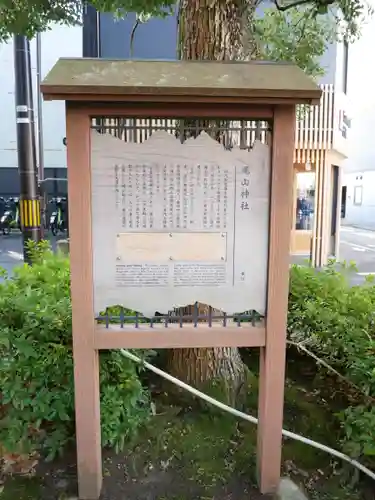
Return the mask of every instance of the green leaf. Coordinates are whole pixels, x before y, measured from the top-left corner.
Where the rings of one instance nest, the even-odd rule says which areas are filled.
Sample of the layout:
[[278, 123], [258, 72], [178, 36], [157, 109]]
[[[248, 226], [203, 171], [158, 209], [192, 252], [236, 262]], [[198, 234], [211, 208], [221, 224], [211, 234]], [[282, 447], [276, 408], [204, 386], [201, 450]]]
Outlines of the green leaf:
[[[0, 14], [1, 18], [0, 29], [0, 41], [6, 41], [11, 36], [15, 34], [25, 35], [30, 39], [34, 37], [38, 32], [42, 32], [51, 28], [51, 24], [57, 22], [68, 26], [81, 25], [84, 3], [80, 0], [56, 0], [53, 2], [42, 2], [39, 0], [17, 0], [17, 2], [10, 2], [6, 0], [0, 2]], [[159, 16], [163, 17], [171, 13], [175, 5], [175, 0], [91, 0], [91, 4], [100, 12], [111, 12], [118, 18], [122, 18], [129, 12], [134, 12], [144, 15]]]
[[311, 16], [311, 7], [305, 7], [288, 10], [284, 12], [277, 11], [273, 8], [267, 8], [252, 20], [249, 26], [251, 33], [255, 30], [255, 34], [262, 58], [268, 60], [293, 62], [309, 74], [314, 77], [324, 74], [324, 69], [320, 63], [320, 59], [329, 46], [336, 38], [336, 26], [333, 18], [329, 16], [323, 17]]
[[[5, 410], [0, 418], [0, 441], [10, 453], [38, 451], [52, 459], [59, 454], [74, 437], [74, 395], [72, 345], [72, 325], [70, 291], [70, 274], [69, 261], [66, 257], [53, 254], [47, 243], [32, 247], [33, 265], [16, 267], [13, 278], [6, 277], [0, 286], [0, 374], [1, 402]], [[135, 435], [139, 427], [149, 420], [150, 412], [149, 394], [140, 382], [137, 367], [129, 361], [124, 359], [116, 350], [100, 354], [100, 383], [102, 407], [101, 421], [102, 425], [103, 444], [116, 446]]]

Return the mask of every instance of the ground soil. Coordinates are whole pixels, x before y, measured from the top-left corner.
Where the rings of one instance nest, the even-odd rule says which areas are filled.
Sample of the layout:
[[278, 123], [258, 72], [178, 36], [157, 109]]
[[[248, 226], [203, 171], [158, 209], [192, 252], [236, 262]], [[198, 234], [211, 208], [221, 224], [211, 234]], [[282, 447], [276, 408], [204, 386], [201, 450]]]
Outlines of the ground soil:
[[[182, 401], [179, 407], [167, 393], [166, 397], [154, 397], [155, 411], [148, 427], [144, 429], [133, 443], [128, 443], [126, 451], [118, 454], [109, 450], [103, 451], [103, 470], [104, 480], [101, 500], [107, 500], [262, 500], [267, 499], [257, 491], [255, 478], [256, 428], [247, 422], [240, 422], [233, 417], [191, 402], [191, 406]], [[290, 430], [335, 448], [339, 447], [340, 430], [334, 414], [340, 407], [340, 392], [337, 388], [333, 391], [335, 381], [316, 373], [309, 361], [289, 357], [285, 402], [284, 427]], [[304, 488], [311, 500], [375, 500], [374, 485], [355, 478], [354, 469], [332, 460], [331, 456], [300, 443], [288, 439], [283, 442], [283, 474], [287, 474]], [[40, 459], [36, 466], [17, 475], [0, 478], [0, 500], [77, 500], [76, 463], [74, 453], [67, 451], [61, 459], [49, 464]], [[256, 416], [257, 396], [257, 379], [256, 374], [249, 380], [248, 397], [243, 410]], [[251, 369], [258, 365], [258, 360], [247, 359], [247, 363]], [[353, 478], [357, 480], [353, 489]]]
[[[228, 468], [233, 468], [233, 474], [228, 475], [228, 469], [220, 471], [224, 457], [217, 457], [217, 467], [214, 458], [207, 455], [211, 446], [204, 443], [203, 437], [202, 456], [194, 449], [198, 442], [191, 443], [188, 433], [186, 447], [191, 446], [192, 453], [184, 455], [183, 447], [177, 449], [173, 442], [176, 437], [174, 428], [173, 431], [172, 447], [163, 450], [166, 440], [162, 437], [163, 445], [153, 440], [154, 433], [149, 434], [145, 442], [136, 445], [128, 452], [116, 454], [112, 451], [106, 450], [103, 457], [103, 486], [101, 500], [121, 500], [125, 499], [138, 500], [204, 500], [208, 499], [223, 500], [265, 500], [270, 497], [260, 494], [255, 485], [252, 472], [246, 475], [234, 470], [234, 465], [229, 455], [227, 460]], [[74, 452], [64, 453], [63, 458], [51, 463], [41, 462], [28, 474], [20, 474], [4, 479], [4, 489], [0, 496], [0, 500], [77, 500], [76, 462]], [[194, 464], [190, 461], [196, 452], [198, 458], [205, 456], [214, 464], [206, 470], [200, 470], [200, 463]], [[177, 434], [187, 432], [188, 424], [180, 427]], [[230, 456], [231, 445], [226, 448]], [[215, 455], [215, 446], [211, 451]], [[250, 453], [249, 465], [252, 462]]]
[[[166, 471], [160, 468], [144, 471], [137, 475], [129, 474], [128, 470], [133, 466], [126, 456], [106, 453], [104, 464], [105, 472], [101, 500], [122, 500], [126, 499], [139, 500], [202, 500], [206, 499], [225, 500], [266, 500], [266, 496], [261, 495], [254, 485], [245, 478], [235, 478], [227, 484], [218, 486], [213, 493], [213, 496], [207, 496], [205, 489], [198, 485], [194, 485], [193, 481], [182, 477], [178, 470], [174, 469]], [[77, 499], [76, 465], [73, 459], [68, 463], [67, 458], [61, 465], [56, 463], [52, 467], [40, 466], [33, 478], [20, 478], [8, 479], [5, 490], [0, 496], [1, 500], [73, 500]]]

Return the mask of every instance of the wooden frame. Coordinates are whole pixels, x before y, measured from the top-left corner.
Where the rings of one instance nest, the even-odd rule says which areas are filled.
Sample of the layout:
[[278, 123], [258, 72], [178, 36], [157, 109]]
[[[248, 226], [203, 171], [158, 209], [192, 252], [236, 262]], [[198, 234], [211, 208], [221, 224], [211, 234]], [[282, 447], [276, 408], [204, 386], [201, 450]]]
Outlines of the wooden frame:
[[283, 412], [285, 369], [286, 341], [286, 327], [288, 303], [289, 263], [290, 228], [292, 219], [293, 162], [293, 145], [295, 130], [295, 110], [293, 106], [276, 108], [274, 118], [273, 126], [270, 223], [267, 318], [266, 329], [266, 343], [260, 350], [259, 399], [258, 416], [259, 420], [258, 435], [258, 479], [261, 492], [268, 493], [276, 490], [280, 477]]
[[[69, 84], [59, 83], [59, 70], [62, 78], [66, 77], [63, 63], [58, 62], [50, 81], [41, 86], [46, 99], [66, 100], [69, 210], [71, 277], [77, 454], [79, 497], [83, 500], [97, 500], [100, 496], [102, 481], [102, 464], [100, 430], [99, 353], [100, 349], [137, 348], [161, 348], [247, 346], [260, 348], [259, 424], [257, 449], [259, 486], [262, 493], [274, 493], [280, 479], [286, 340], [286, 327], [288, 291], [290, 230], [292, 222], [293, 159], [295, 134], [295, 105], [304, 102], [311, 103], [320, 98], [320, 90], [311, 86], [302, 72], [296, 84], [291, 81], [288, 99], [278, 90], [265, 90], [262, 97], [248, 88], [227, 92], [216, 87], [214, 94], [198, 96], [193, 90], [190, 97], [186, 88], [184, 96], [174, 96], [156, 87], [155, 95], [127, 94], [122, 95], [118, 89], [115, 94], [82, 90], [76, 85], [73, 93]], [[91, 190], [91, 118], [119, 116], [138, 118], [211, 118], [258, 120], [272, 120], [273, 130], [269, 137], [272, 152], [269, 235], [267, 311], [266, 321], [255, 326], [227, 324], [226, 326], [185, 323], [182, 329], [172, 324], [162, 330], [159, 325], [147, 326], [141, 324], [136, 328], [127, 324], [121, 326], [96, 324], [94, 313]], [[82, 60], [85, 68], [89, 62]], [[245, 71], [246, 66], [241, 66], [241, 71]]]
[[[265, 345], [266, 340], [266, 330], [264, 325], [256, 326], [218, 326], [214, 324], [210, 327], [206, 324], [200, 324], [196, 327], [185, 324], [182, 329], [177, 325], [170, 325], [166, 329], [164, 325], [155, 325], [153, 327], [140, 325], [136, 330], [133, 325], [122, 328], [110, 324], [108, 329], [105, 325], [96, 325], [94, 337], [95, 349], [134, 348], [138, 348], [143, 349], [155, 347], [162, 349], [167, 348], [208, 347], [260, 347]], [[181, 337], [181, 329], [184, 333]]]
[[[272, 174], [268, 284], [268, 311], [266, 324], [262, 326], [230, 327], [201, 325], [197, 327], [185, 325], [184, 330], [189, 330], [189, 342], [181, 342], [175, 328], [164, 329], [162, 339], [157, 328], [123, 328], [112, 326], [108, 329], [104, 325], [95, 324], [93, 307], [91, 225], [86, 223], [91, 220], [90, 127], [90, 116], [107, 116], [114, 112], [112, 107], [96, 106], [77, 106], [70, 102], [67, 106], [67, 127], [70, 233], [70, 252], [72, 276], [73, 338], [76, 397], [76, 418], [79, 492], [82, 499], [95, 499], [99, 497], [101, 488], [100, 408], [98, 378], [98, 350], [105, 349], [158, 347], [157, 348], [225, 346], [244, 346], [259, 347], [261, 351], [258, 447], [258, 471], [260, 488], [263, 493], [274, 491], [277, 486], [280, 476], [286, 336], [286, 323], [288, 288], [289, 250], [293, 177], [293, 150], [295, 115], [294, 106], [277, 107], [273, 113]], [[200, 107], [199, 114], [197, 108], [190, 109], [190, 116], [195, 118], [212, 117], [210, 108]], [[242, 114], [248, 117], [255, 115], [262, 119], [269, 118], [270, 112], [259, 113], [261, 109], [248, 107]], [[174, 108], [174, 117], [190, 117], [187, 111]], [[124, 116], [129, 113], [121, 106], [116, 109], [116, 114]], [[157, 117], [164, 113], [164, 109], [154, 109], [152, 114]]]
[[[164, 118], [176, 118], [176, 112], [180, 117], [187, 118], [224, 118], [230, 115], [232, 119], [249, 119], [250, 115], [255, 120], [265, 121], [273, 118], [273, 109], [267, 106], [256, 104], [244, 106], [244, 103], [236, 104], [224, 102], [219, 105], [205, 101], [203, 102], [188, 102], [185, 101], [157, 103], [153, 102], [149, 104], [147, 101], [137, 102], [107, 102], [94, 102], [96, 103], [78, 101], [76, 102], [70, 102], [70, 106], [74, 106], [74, 108], [95, 117], [106, 116], [110, 116], [136, 118], [149, 118], [162, 116]], [[249, 111], [253, 114], [249, 115]]]
[[[69, 213], [72, 315], [75, 394], [77, 458], [79, 493], [80, 498], [91, 500], [99, 498], [102, 484], [102, 469], [100, 415], [99, 365], [99, 353], [94, 344], [95, 323], [93, 301], [93, 285], [91, 222], [91, 184], [90, 161], [90, 115], [67, 105], [66, 114], [68, 175]], [[80, 216], [76, 217], [77, 212]]]

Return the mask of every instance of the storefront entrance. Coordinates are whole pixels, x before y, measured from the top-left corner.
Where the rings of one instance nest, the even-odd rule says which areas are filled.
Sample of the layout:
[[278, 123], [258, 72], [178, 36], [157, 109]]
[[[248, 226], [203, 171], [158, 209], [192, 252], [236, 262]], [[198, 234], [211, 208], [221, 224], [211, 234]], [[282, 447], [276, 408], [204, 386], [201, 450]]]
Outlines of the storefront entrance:
[[306, 259], [310, 257], [314, 225], [315, 205], [315, 172], [313, 167], [306, 169], [305, 165], [296, 164], [294, 167], [294, 177], [293, 198], [294, 202], [293, 209], [293, 222], [291, 230], [291, 239], [290, 250], [292, 255], [306, 255]]

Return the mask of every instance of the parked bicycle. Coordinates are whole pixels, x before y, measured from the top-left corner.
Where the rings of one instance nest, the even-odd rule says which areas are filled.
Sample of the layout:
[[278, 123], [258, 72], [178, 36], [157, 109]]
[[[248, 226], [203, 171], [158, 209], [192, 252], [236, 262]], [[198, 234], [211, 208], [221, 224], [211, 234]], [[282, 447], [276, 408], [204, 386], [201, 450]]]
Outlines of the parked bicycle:
[[60, 232], [64, 232], [67, 228], [67, 212], [66, 207], [67, 203], [67, 199], [59, 197], [57, 198], [52, 198], [49, 203], [55, 206], [49, 219], [49, 228], [52, 234], [56, 236]]
[[4, 200], [4, 211], [0, 219], [0, 227], [4, 235], [9, 235], [12, 229], [17, 229], [21, 230], [21, 225], [19, 209], [19, 197], [11, 198]]
[[0, 197], [0, 220], [2, 216], [3, 216], [6, 209], [7, 203], [5, 198], [4, 197]]

